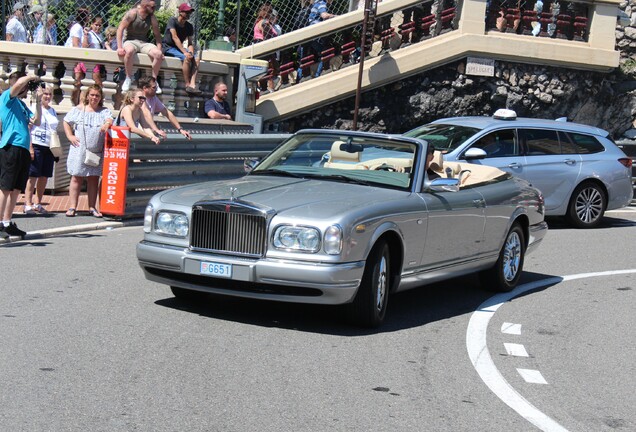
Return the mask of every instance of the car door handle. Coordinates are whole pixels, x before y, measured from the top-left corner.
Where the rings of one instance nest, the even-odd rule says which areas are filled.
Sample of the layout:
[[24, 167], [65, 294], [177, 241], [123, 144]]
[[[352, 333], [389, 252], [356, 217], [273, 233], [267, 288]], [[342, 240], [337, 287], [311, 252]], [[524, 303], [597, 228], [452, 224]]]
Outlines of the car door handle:
[[565, 164], [570, 165], [575, 165], [576, 163], [576, 161], [572, 159], [565, 159], [564, 162]]
[[474, 206], [478, 208], [485, 207], [485, 200], [483, 199], [474, 199], [473, 202]]
[[508, 167], [513, 169], [518, 168], [522, 167], [521, 166], [519, 163], [515, 162], [508, 164]]

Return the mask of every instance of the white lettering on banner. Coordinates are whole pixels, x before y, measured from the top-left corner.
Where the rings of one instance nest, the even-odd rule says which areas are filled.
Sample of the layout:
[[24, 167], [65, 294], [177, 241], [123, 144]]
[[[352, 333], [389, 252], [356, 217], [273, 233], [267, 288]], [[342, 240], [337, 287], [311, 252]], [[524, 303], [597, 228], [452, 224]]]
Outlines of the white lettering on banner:
[[107, 184], [108, 184], [106, 192], [107, 197], [106, 202], [109, 204], [115, 204], [116, 188], [114, 185], [117, 185], [118, 175], [117, 171], [119, 166], [119, 162], [111, 161], [108, 165], [107, 180]]
[[494, 76], [495, 63], [494, 59], [481, 58], [475, 57], [467, 57], [466, 71], [466, 75], [489, 76], [491, 77]]

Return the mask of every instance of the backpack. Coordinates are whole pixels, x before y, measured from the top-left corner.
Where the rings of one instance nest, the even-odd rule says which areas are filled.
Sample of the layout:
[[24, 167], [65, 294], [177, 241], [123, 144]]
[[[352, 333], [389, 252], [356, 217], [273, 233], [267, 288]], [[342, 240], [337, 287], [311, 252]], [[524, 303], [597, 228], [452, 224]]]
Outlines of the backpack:
[[311, 5], [302, 8], [298, 11], [293, 23], [292, 30], [297, 30], [306, 27], [309, 23], [309, 18], [311, 11]]

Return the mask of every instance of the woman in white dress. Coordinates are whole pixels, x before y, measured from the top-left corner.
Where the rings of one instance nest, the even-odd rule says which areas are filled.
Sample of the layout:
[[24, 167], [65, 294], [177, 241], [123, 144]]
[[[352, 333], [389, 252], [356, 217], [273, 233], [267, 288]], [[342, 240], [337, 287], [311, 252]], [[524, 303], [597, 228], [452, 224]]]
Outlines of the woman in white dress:
[[[48, 84], [42, 91], [42, 97], [41, 101], [42, 109], [42, 118], [39, 126], [33, 126], [30, 132], [31, 136], [32, 159], [29, 171], [29, 177], [25, 191], [25, 202], [24, 213], [29, 214], [44, 214], [48, 213], [42, 206], [43, 195], [48, 178], [52, 177], [55, 159], [50, 150], [51, 137], [54, 132], [57, 132], [59, 121], [55, 109], [49, 105], [52, 99], [53, 87]], [[36, 194], [35, 199], [35, 205], [33, 200], [34, 190]]]
[[[103, 92], [100, 86], [93, 84], [88, 89], [82, 105], [74, 107], [64, 118], [64, 130], [67, 138], [71, 144], [67, 161], [67, 171], [72, 176], [69, 190], [70, 206], [65, 216], [72, 217], [76, 215], [80, 192], [84, 179], [87, 179], [87, 190], [90, 215], [100, 218], [102, 214], [96, 208], [99, 180], [102, 170], [105, 134], [112, 124], [113, 120], [111, 111], [103, 105]], [[100, 156], [100, 161], [98, 166], [85, 165], [86, 149]]]

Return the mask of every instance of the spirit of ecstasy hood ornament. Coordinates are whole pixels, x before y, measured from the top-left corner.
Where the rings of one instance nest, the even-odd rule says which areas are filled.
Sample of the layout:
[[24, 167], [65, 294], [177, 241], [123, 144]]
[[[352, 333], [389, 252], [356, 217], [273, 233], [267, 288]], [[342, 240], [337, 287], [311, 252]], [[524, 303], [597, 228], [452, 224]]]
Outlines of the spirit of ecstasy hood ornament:
[[235, 194], [237, 190], [237, 188], [235, 187], [230, 187], [230, 199], [231, 201], [235, 201], [236, 199]]

